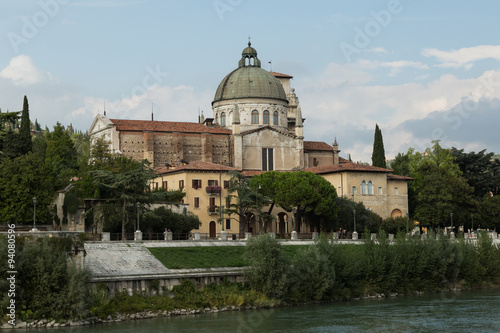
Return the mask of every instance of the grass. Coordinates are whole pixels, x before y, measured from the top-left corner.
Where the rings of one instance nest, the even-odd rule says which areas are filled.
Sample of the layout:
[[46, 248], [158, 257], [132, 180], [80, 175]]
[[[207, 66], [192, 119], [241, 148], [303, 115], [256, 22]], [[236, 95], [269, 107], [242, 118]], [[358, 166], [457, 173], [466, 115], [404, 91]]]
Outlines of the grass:
[[[195, 247], [173, 248], [149, 248], [150, 252], [168, 268], [173, 269], [208, 268], [221, 267], [241, 267], [249, 265], [242, 259], [245, 251], [245, 246], [222, 246], [224, 247], [215, 246], [213, 247]], [[305, 245], [297, 245], [293, 246], [283, 246], [284, 255], [290, 258], [294, 258], [299, 251], [309, 246]]]

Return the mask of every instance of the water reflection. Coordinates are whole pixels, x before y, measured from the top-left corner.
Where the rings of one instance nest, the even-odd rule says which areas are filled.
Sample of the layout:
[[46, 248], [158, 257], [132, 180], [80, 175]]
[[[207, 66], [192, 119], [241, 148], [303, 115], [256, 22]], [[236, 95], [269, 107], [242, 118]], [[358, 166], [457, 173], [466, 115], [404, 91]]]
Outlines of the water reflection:
[[104, 324], [91, 327], [58, 329], [54, 332], [124, 332], [240, 332], [244, 333], [265, 332], [428, 332], [499, 332], [500, 322], [497, 312], [500, 305], [500, 291], [482, 291], [454, 293], [355, 301], [327, 304], [236, 312], [229, 312], [180, 317], [165, 317], [153, 319]]

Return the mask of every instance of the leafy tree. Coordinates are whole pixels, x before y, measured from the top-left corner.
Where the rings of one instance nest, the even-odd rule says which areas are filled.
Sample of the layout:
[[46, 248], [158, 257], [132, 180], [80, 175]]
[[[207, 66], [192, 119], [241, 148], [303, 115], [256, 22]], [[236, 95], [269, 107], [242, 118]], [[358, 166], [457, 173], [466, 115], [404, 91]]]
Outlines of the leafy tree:
[[386, 168], [387, 168], [386, 164], [385, 151], [383, 142], [382, 133], [380, 129], [376, 123], [376, 126], [374, 136], [374, 141], [372, 157], [372, 165], [377, 167]]
[[474, 188], [474, 197], [477, 199], [482, 199], [487, 194], [491, 193], [497, 195], [500, 191], [500, 160], [494, 159], [494, 152], [485, 153], [486, 149], [482, 150], [477, 153], [473, 152], [465, 153], [463, 148], [459, 150], [454, 147], [451, 150], [452, 154], [464, 177], [470, 186]]
[[[356, 202], [351, 199], [343, 197], [338, 197], [336, 200], [336, 204], [338, 208], [337, 216], [333, 220], [331, 224], [331, 229], [327, 231], [337, 231], [341, 229], [346, 230], [353, 231], [354, 215], [356, 219], [356, 231], [360, 233], [367, 229], [373, 232], [377, 232], [381, 224], [381, 217], [367, 209], [362, 202]], [[356, 213], [353, 213], [355, 209]]]
[[143, 215], [143, 224], [145, 232], [154, 233], [160, 233], [164, 232], [165, 228], [170, 229], [172, 233], [187, 234], [192, 230], [201, 227], [201, 222], [197, 216], [191, 213], [186, 212], [183, 214], [176, 213], [164, 207], [159, 207], [151, 211], [146, 211]]
[[37, 223], [46, 224], [53, 222], [48, 208], [54, 197], [54, 192], [45, 167], [42, 158], [36, 154], [31, 153], [12, 159], [5, 158], [0, 160], [0, 220], [18, 224], [31, 224], [33, 221], [33, 203], [32, 198], [37, 197], [36, 215]]
[[58, 121], [54, 128], [53, 132], [46, 133], [46, 141], [45, 164], [48, 170], [50, 171], [55, 190], [59, 190], [68, 184], [71, 177], [77, 175], [77, 152], [71, 139], [69, 134]]
[[254, 188], [250, 187], [250, 180], [239, 172], [237, 171], [231, 171], [229, 174], [231, 175], [230, 184], [226, 200], [230, 201], [230, 205], [224, 209], [224, 214], [236, 220], [239, 224], [240, 237], [242, 237], [245, 229], [245, 225], [251, 222], [250, 215], [258, 211], [259, 197], [261, 204], [264, 200]]
[[255, 176], [254, 184], [258, 184], [262, 182], [261, 187], [270, 200], [287, 211], [291, 211], [293, 207], [296, 207], [295, 219], [296, 223], [295, 228], [297, 229], [303, 217], [308, 217], [308, 222], [319, 229], [329, 228], [327, 227], [336, 215], [337, 208], [335, 200], [337, 196], [335, 188], [326, 180], [322, 177], [310, 172], [298, 171], [296, 172], [277, 172], [266, 175]]

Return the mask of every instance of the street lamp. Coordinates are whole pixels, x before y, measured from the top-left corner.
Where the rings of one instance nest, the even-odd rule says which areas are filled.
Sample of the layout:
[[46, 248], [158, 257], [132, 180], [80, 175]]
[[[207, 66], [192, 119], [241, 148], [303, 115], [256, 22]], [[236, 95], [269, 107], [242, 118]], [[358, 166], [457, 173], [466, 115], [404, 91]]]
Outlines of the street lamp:
[[472, 225], [471, 230], [472, 228], [472, 232], [473, 234], [473, 229], [474, 231], [473, 226], [473, 220], [474, 214], [471, 214], [471, 221]]
[[139, 215], [140, 203], [138, 202], [136, 202], [137, 218], [137, 231], [140, 231], [139, 222]]
[[451, 223], [451, 231], [452, 233], [454, 229], [453, 226], [453, 214], [451, 211], [450, 215]]
[[34, 197], [32, 199], [34, 206], [33, 224], [33, 228], [32, 231], [37, 231], [36, 226], [36, 205], [37, 199], [38, 198]]
[[356, 232], [356, 211], [357, 210], [353, 209], [353, 217], [354, 227], [354, 231], [352, 232]]
[[222, 231], [226, 231], [224, 229], [225, 220], [224, 222], [224, 205], [221, 205], [221, 213], [222, 227]]

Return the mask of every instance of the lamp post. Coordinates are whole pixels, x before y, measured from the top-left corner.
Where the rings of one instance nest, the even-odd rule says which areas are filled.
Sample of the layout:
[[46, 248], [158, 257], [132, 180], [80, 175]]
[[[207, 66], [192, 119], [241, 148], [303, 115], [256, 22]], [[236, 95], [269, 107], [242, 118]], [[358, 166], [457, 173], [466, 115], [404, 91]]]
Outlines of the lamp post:
[[138, 202], [136, 202], [137, 218], [137, 231], [140, 231], [139, 222], [139, 215], [140, 203]]
[[474, 230], [473, 227], [473, 220], [474, 214], [471, 214], [471, 221], [472, 227], [471, 225], [472, 234]]
[[221, 217], [222, 225], [222, 229], [223, 233], [225, 231], [224, 226], [225, 223], [224, 218], [224, 205], [221, 205]]
[[454, 234], [453, 219], [453, 214], [451, 211], [450, 213], [451, 227], [450, 238], [454, 238]]
[[36, 226], [36, 207], [37, 199], [38, 198], [34, 197], [32, 199], [34, 206], [33, 223], [33, 227], [32, 231], [37, 231]]
[[357, 210], [353, 209], [353, 225], [354, 229], [352, 234], [352, 238], [353, 240], [357, 240], [358, 238], [358, 234], [356, 230], [356, 211]]

